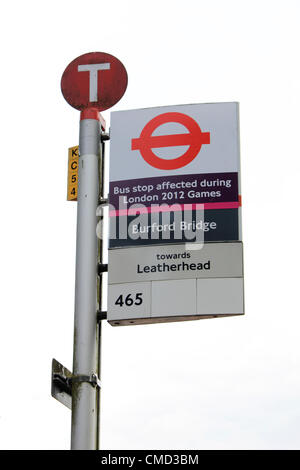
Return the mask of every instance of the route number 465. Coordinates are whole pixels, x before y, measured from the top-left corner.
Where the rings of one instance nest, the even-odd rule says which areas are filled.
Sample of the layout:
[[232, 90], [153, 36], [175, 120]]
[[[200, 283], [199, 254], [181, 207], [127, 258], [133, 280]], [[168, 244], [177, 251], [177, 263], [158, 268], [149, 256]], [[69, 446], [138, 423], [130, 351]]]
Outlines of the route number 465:
[[121, 307], [124, 305], [128, 307], [135, 305], [138, 306], [142, 304], [143, 302], [142, 293], [137, 293], [136, 295], [135, 293], [135, 298], [132, 294], [124, 295], [120, 295], [117, 299], [115, 303], [115, 305], [119, 305]]

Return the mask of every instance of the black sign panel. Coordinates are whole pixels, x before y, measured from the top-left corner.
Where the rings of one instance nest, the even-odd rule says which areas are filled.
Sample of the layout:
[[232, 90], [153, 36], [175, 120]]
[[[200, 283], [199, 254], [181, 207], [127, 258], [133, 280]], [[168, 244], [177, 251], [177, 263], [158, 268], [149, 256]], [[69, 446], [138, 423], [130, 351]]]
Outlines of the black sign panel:
[[138, 215], [112, 216], [110, 222], [110, 235], [109, 248], [172, 243], [194, 243], [224, 241], [239, 241], [238, 209], [213, 209], [201, 211], [197, 210], [178, 211], [150, 213], [143, 213]]

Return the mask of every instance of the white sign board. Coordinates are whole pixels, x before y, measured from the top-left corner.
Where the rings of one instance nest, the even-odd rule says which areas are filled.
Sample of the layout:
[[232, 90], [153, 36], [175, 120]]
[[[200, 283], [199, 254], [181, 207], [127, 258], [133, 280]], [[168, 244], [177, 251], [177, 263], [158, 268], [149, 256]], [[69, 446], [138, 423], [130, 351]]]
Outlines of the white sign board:
[[109, 211], [110, 215], [108, 320], [113, 324], [126, 324], [244, 314], [241, 227], [241, 207], [238, 103], [214, 103], [175, 106], [112, 112], [111, 126]]

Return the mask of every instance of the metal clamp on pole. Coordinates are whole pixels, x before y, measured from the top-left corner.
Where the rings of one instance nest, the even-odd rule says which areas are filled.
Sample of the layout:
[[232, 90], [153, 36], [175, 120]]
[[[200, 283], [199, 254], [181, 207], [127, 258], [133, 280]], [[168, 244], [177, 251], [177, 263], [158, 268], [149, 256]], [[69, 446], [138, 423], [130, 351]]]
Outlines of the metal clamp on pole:
[[99, 217], [103, 217], [103, 213], [102, 211], [104, 207], [108, 205], [108, 198], [99, 197], [98, 202], [98, 206], [96, 210], [96, 216]]
[[97, 272], [99, 276], [103, 273], [107, 272], [108, 270], [108, 264], [102, 264], [98, 263], [97, 270]]
[[94, 387], [101, 388], [101, 383], [97, 375], [97, 374], [94, 373], [90, 375], [79, 375], [73, 376], [68, 379], [68, 381], [71, 385], [71, 387], [73, 383], [89, 383]]
[[98, 324], [101, 320], [106, 320], [107, 318], [107, 311], [102, 311], [98, 310], [97, 313], [97, 320]]
[[100, 137], [100, 141], [102, 142], [110, 140], [110, 136], [109, 133], [104, 133], [102, 132]]
[[107, 205], [108, 203], [108, 198], [99, 198], [98, 203], [100, 205]]

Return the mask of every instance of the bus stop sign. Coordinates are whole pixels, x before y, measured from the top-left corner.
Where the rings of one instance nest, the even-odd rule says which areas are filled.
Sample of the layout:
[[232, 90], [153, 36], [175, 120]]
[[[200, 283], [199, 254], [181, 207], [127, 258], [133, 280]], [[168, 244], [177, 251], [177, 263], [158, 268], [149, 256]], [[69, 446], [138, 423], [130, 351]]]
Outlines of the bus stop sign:
[[109, 54], [101, 52], [93, 52], [82, 55], [75, 59], [68, 65], [63, 74], [61, 81], [61, 87], [62, 93], [67, 102], [73, 107], [81, 111], [88, 108], [93, 108], [102, 111], [112, 107], [121, 99], [125, 92], [127, 87], [128, 79], [126, 70], [123, 64], [115, 57]]

